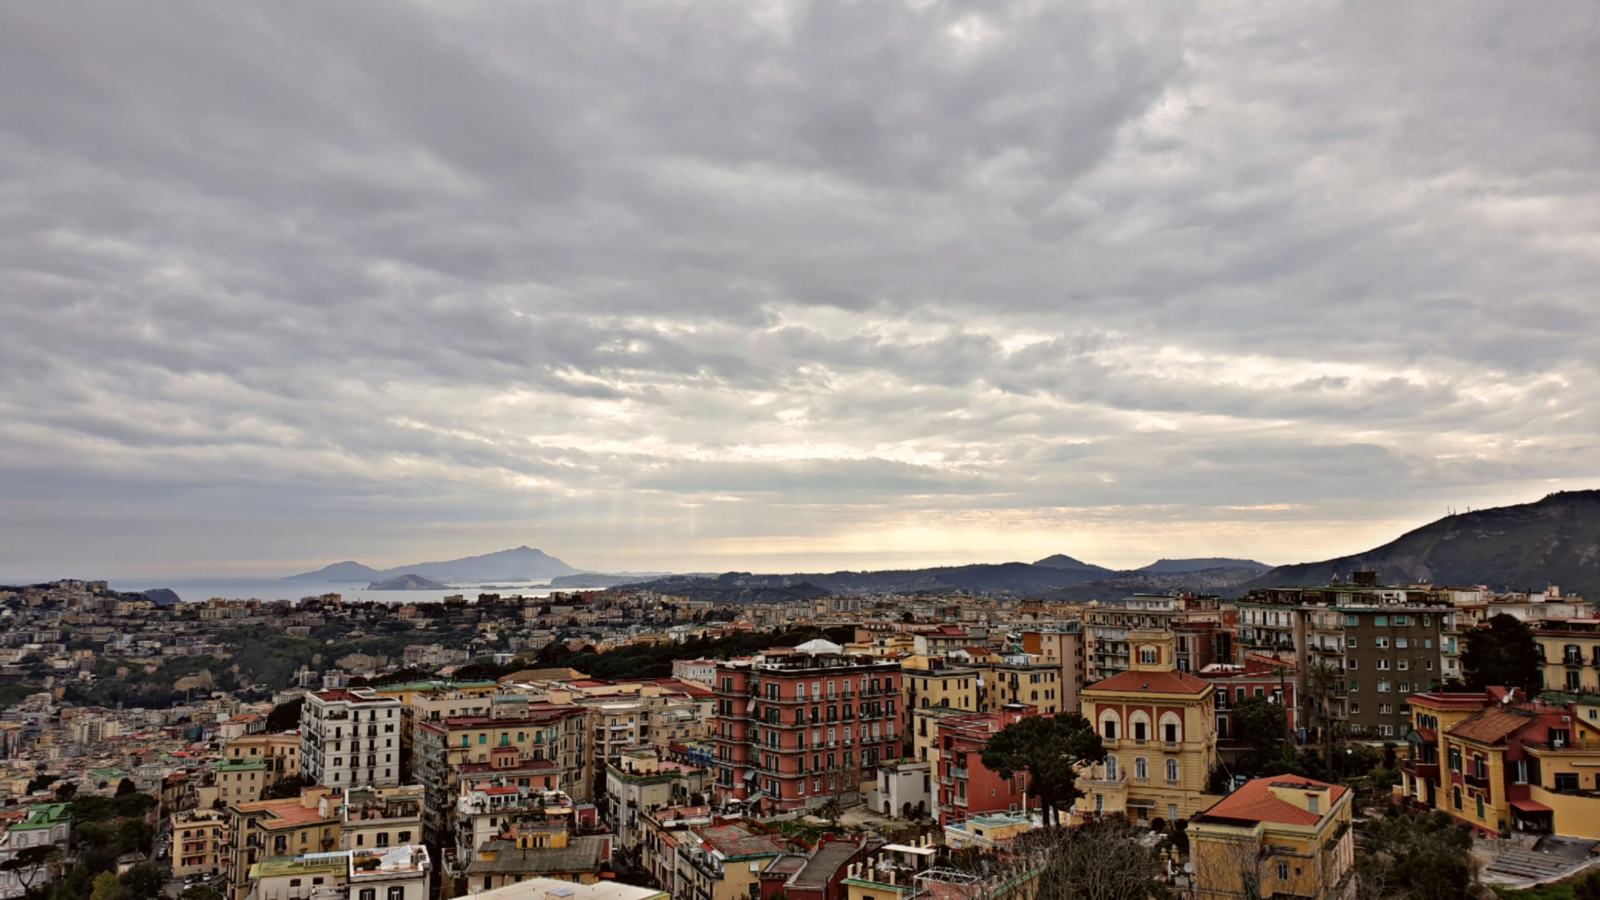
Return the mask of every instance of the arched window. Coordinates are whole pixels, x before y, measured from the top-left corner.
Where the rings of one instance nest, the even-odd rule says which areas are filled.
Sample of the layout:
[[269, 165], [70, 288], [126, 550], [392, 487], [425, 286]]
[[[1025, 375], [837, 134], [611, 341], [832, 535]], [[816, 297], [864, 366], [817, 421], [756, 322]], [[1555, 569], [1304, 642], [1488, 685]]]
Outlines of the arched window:
[[1150, 738], [1151, 726], [1148, 714], [1141, 710], [1130, 713], [1129, 718], [1129, 736], [1137, 741], [1143, 741]]
[[1120, 717], [1115, 710], [1108, 709], [1101, 712], [1100, 717], [1100, 735], [1107, 740], [1115, 740], [1118, 736]]
[[1161, 714], [1160, 725], [1160, 736], [1163, 741], [1169, 743], [1175, 743], [1182, 740], [1182, 720], [1177, 713], [1169, 711]]

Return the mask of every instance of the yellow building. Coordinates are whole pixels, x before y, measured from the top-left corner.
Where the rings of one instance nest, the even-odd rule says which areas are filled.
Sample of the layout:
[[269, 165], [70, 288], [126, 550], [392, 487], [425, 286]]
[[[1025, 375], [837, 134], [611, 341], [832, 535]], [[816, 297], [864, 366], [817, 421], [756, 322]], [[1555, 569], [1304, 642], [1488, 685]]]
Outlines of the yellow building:
[[1595, 693], [1600, 692], [1600, 619], [1586, 618], [1582, 619], [1551, 619], [1534, 624], [1533, 634], [1541, 654], [1541, 671], [1544, 690], [1551, 691]]
[[265, 767], [263, 789], [282, 778], [300, 775], [300, 735], [295, 731], [276, 733], [260, 733], [241, 736], [228, 742], [223, 751], [224, 758], [231, 762], [261, 761]]
[[733, 820], [692, 829], [690, 839], [678, 842], [673, 897], [697, 900], [742, 900], [751, 896], [752, 887], [759, 887], [759, 873], [770, 862], [785, 852], [786, 846], [772, 836], [755, 831], [745, 822]]
[[902, 733], [912, 741], [914, 759], [925, 760], [932, 758], [926, 754], [931, 745], [917, 739], [915, 735], [918, 729], [926, 730], [925, 725], [919, 724], [916, 715], [919, 710], [951, 710], [963, 712], [975, 712], [983, 709], [981, 674], [971, 667], [950, 665], [944, 658], [911, 657], [902, 661]]
[[1401, 782], [1395, 796], [1411, 804], [1446, 812], [1483, 834], [1510, 831], [1600, 840], [1600, 726], [1589, 719], [1595, 708], [1593, 703], [1558, 705], [1524, 701], [1498, 687], [1479, 694], [1421, 693], [1410, 698], [1412, 724], [1407, 755], [1401, 766]]
[[229, 896], [234, 900], [243, 900], [250, 892], [249, 875], [254, 864], [273, 858], [332, 852], [340, 848], [341, 815], [342, 799], [327, 787], [317, 786], [304, 789], [299, 797], [237, 804], [229, 807], [231, 847]]
[[224, 811], [211, 809], [198, 809], [179, 812], [172, 816], [171, 863], [173, 877], [180, 879], [192, 876], [211, 876], [220, 874], [224, 871], [226, 860], [225, 849], [228, 842], [228, 816]]
[[224, 806], [260, 800], [267, 781], [267, 767], [265, 761], [258, 759], [225, 759], [215, 763], [212, 768], [218, 799]]
[[1353, 794], [1347, 788], [1297, 776], [1262, 777], [1249, 782], [1191, 820], [1188, 829], [1191, 861], [1194, 867], [1195, 895], [1200, 898], [1281, 897], [1351, 898], [1355, 896], [1354, 855], [1351, 805]]
[[1078, 801], [1078, 815], [1123, 813], [1135, 822], [1161, 824], [1191, 817], [1218, 799], [1206, 792], [1209, 775], [1217, 760], [1213, 685], [1195, 676], [1174, 670], [1174, 637], [1170, 632], [1135, 630], [1129, 633], [1131, 669], [1089, 686], [1082, 693], [1082, 712], [1100, 734], [1107, 753], [1105, 761], [1091, 765], [1078, 782], [1087, 795]]
[[992, 655], [985, 661], [975, 666], [982, 679], [982, 711], [997, 712], [1009, 705], [1017, 704], [1032, 707], [1041, 715], [1052, 716], [1062, 711], [1061, 688], [1061, 667], [1059, 663], [1034, 654]]

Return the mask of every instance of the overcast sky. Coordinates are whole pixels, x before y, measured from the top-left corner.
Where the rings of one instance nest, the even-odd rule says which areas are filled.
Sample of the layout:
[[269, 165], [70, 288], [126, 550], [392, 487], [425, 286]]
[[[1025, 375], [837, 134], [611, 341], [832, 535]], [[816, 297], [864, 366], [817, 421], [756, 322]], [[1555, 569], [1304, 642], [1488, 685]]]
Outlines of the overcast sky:
[[281, 573], [346, 558], [388, 565], [533, 544], [586, 569], [795, 570], [1037, 558], [1058, 551], [1107, 565], [1140, 565], [1162, 555], [1238, 555], [1285, 563], [1362, 550], [1446, 512], [1600, 484], [1600, 4], [1036, 3], [318, 3], [8, 3], [0, 15], [0, 577]]

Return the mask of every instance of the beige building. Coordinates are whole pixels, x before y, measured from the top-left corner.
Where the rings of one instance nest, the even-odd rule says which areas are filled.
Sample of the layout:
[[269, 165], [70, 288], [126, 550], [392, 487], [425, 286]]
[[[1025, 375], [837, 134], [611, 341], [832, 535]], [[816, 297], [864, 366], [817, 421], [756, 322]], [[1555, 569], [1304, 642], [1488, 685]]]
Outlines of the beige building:
[[424, 789], [420, 784], [386, 788], [358, 788], [350, 790], [345, 796], [341, 837], [343, 848], [351, 850], [385, 849], [421, 843], [423, 834]]
[[197, 809], [180, 812], [173, 816], [171, 822], [172, 833], [170, 854], [173, 878], [180, 879], [196, 876], [212, 876], [225, 873], [226, 853], [229, 832], [228, 815], [225, 811], [210, 809]]
[[1195, 817], [1188, 826], [1191, 861], [1194, 867], [1195, 895], [1200, 898], [1277, 897], [1347, 900], [1356, 894], [1351, 803], [1354, 794], [1347, 788], [1297, 776], [1255, 778]]
[[1103, 762], [1092, 765], [1078, 784], [1086, 793], [1075, 810], [1081, 815], [1123, 813], [1134, 822], [1163, 824], [1189, 818], [1218, 799], [1206, 792], [1210, 773], [1217, 760], [1213, 685], [1173, 667], [1174, 637], [1170, 632], [1134, 629], [1128, 635], [1132, 669], [1089, 686], [1082, 692], [1082, 711], [1101, 736], [1107, 755]]

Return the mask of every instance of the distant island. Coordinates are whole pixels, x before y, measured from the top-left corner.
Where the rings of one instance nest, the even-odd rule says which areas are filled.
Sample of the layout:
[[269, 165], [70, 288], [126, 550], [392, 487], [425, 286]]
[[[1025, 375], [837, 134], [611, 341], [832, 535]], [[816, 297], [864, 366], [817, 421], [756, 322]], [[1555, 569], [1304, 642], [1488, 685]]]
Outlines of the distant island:
[[459, 582], [495, 582], [542, 581], [562, 576], [579, 574], [579, 570], [535, 548], [521, 547], [481, 555], [443, 561], [417, 563], [381, 570], [350, 560], [333, 564], [314, 571], [288, 576], [285, 580], [332, 582], [355, 582], [393, 579], [408, 574]]
[[416, 574], [407, 573], [387, 580], [371, 582], [368, 586], [368, 590], [397, 590], [401, 591], [416, 590], [446, 590], [450, 586]]

